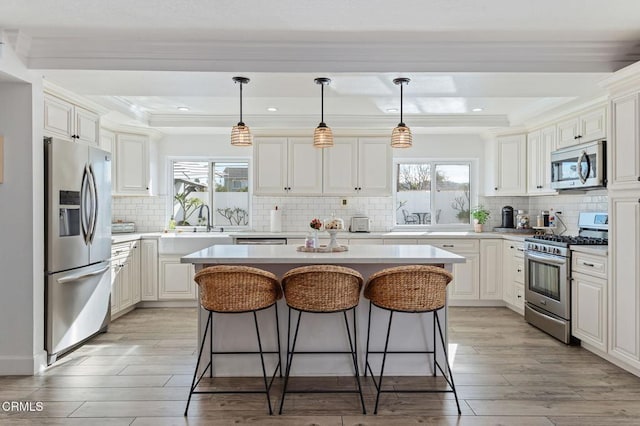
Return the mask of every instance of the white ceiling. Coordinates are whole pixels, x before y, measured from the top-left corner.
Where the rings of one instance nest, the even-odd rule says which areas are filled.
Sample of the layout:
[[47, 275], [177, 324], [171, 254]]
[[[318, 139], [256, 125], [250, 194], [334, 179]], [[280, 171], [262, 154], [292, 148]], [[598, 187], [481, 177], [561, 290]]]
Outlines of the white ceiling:
[[[334, 80], [326, 91], [325, 113], [329, 126], [386, 125], [398, 121], [398, 114], [386, 110], [399, 107], [399, 89], [390, 81], [400, 75], [413, 79], [405, 89], [405, 120], [411, 127], [485, 128], [519, 124], [556, 106], [601, 95], [596, 82], [618, 69], [640, 59], [640, 0], [578, 0], [519, 2], [508, 0], [403, 0], [392, 2], [364, 0], [312, 2], [308, 0], [242, 1], [108, 0], [3, 0], [0, 4], [0, 25], [5, 38], [31, 68], [38, 69], [52, 82], [127, 115], [159, 127], [226, 128], [238, 119], [238, 89], [230, 77], [243, 74], [252, 80], [245, 88], [245, 121], [254, 127], [293, 126], [306, 127], [319, 121], [319, 89], [312, 78], [326, 75]], [[189, 106], [189, 112], [176, 111], [177, 106]], [[270, 105], [278, 108], [278, 112], [266, 112]]]

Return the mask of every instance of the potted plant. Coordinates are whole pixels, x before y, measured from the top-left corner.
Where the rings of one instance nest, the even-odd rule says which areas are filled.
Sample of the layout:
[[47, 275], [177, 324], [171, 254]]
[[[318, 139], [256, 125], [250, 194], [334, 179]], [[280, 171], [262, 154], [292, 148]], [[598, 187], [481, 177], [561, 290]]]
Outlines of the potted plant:
[[474, 232], [483, 232], [483, 225], [488, 219], [490, 215], [490, 211], [486, 209], [481, 205], [478, 205], [471, 210], [471, 216], [474, 222]]

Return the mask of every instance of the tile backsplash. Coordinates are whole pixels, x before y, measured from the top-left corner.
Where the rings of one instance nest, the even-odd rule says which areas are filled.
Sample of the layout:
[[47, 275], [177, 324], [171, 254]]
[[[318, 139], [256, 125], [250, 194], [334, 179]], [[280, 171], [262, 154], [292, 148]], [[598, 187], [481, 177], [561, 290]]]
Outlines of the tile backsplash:
[[[350, 218], [360, 212], [371, 219], [373, 232], [390, 231], [393, 226], [393, 197], [280, 197], [252, 196], [253, 231], [269, 231], [270, 223], [270, 212], [276, 205], [282, 212], [282, 231], [305, 231], [309, 229], [309, 223], [312, 218], [316, 217], [322, 220], [330, 217], [332, 213], [345, 220], [345, 225], [348, 226]], [[568, 235], [578, 234], [578, 213], [582, 211], [607, 211], [607, 190], [599, 190], [580, 193], [563, 193], [559, 195], [532, 197], [480, 197], [479, 202], [491, 211], [491, 215], [484, 229], [489, 230], [501, 224], [501, 208], [509, 204], [516, 211], [520, 209], [525, 210], [530, 216], [532, 224], [540, 211], [553, 208], [555, 212], [563, 212], [560, 216], [567, 229], [564, 233]], [[167, 209], [167, 196], [156, 196], [152, 197], [113, 197], [112, 212], [112, 219], [135, 222], [137, 231], [142, 232], [160, 231], [166, 228], [168, 222]], [[343, 199], [347, 201], [346, 206], [342, 204]]]

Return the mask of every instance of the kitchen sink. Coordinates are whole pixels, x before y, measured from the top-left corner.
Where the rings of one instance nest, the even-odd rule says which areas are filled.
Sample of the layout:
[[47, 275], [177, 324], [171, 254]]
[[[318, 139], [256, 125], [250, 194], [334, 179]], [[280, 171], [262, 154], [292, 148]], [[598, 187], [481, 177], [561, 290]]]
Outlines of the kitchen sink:
[[208, 233], [204, 232], [185, 232], [181, 233], [172, 233], [162, 234], [159, 240], [158, 253], [161, 255], [165, 254], [184, 255], [192, 253], [213, 245], [220, 244], [233, 244], [233, 238], [227, 234], [223, 233], [212, 232]]

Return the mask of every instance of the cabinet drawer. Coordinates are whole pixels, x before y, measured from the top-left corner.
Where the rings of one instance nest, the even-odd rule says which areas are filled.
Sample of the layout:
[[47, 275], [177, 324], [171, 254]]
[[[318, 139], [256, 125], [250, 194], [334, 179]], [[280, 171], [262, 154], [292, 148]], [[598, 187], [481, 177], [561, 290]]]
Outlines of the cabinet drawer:
[[572, 272], [579, 272], [596, 277], [607, 278], [607, 257], [594, 255], [578, 252], [572, 252]]
[[512, 261], [512, 267], [513, 281], [522, 285], [524, 285], [525, 272], [524, 271], [524, 259], [513, 258]]
[[507, 242], [507, 247], [513, 257], [515, 257], [523, 259], [524, 257], [524, 242], [508, 241]]
[[437, 239], [421, 239], [418, 244], [425, 244], [432, 245], [439, 248], [456, 253], [460, 252], [464, 252], [466, 253], [471, 252], [475, 253], [479, 252], [479, 240], [475, 239], [453, 239], [449, 240]]

